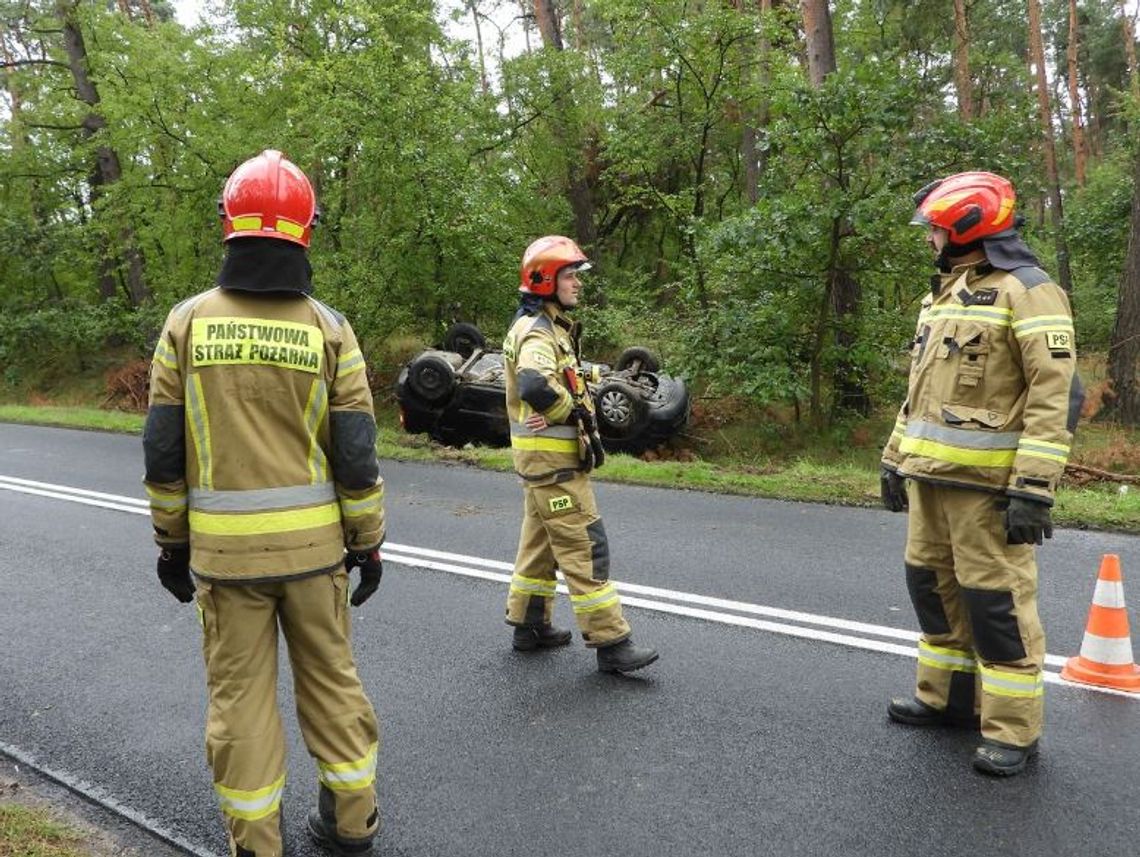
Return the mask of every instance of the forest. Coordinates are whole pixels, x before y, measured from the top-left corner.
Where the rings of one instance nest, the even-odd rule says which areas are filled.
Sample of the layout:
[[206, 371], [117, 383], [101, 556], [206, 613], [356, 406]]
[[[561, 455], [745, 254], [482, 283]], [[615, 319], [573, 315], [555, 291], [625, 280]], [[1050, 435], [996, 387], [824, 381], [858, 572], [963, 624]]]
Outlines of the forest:
[[905, 382], [906, 350], [933, 266], [920, 229], [910, 225], [914, 192], [932, 179], [971, 168], [998, 172], [1015, 182], [1027, 241], [1073, 302], [1083, 369], [1102, 418], [1140, 425], [1140, 111], [1135, 2], [1118, 0], [451, 0], [224, 0], [207, 5], [198, 23], [184, 25], [166, 0], [0, 0], [0, 369], [5, 383], [87, 369], [108, 347], [144, 360], [171, 304], [212, 285], [223, 254], [216, 199], [231, 169], [264, 148], [280, 148], [314, 179], [322, 212], [310, 252], [318, 296], [350, 317], [378, 378], [389, 378], [401, 361], [456, 320], [473, 321], [497, 341], [516, 306], [519, 257], [532, 238], [552, 232], [573, 236], [596, 262], [586, 286], [586, 348], [603, 356], [635, 342], [656, 347], [701, 395], [776, 410], [807, 432], [897, 407]]

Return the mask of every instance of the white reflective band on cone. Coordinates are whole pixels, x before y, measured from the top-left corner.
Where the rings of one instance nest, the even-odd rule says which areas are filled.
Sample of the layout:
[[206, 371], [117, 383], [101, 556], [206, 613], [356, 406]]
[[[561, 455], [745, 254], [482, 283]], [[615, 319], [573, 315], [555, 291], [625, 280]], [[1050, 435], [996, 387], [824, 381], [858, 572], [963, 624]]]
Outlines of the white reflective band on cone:
[[1092, 603], [1098, 606], [1109, 608], [1125, 608], [1125, 603], [1123, 584], [1119, 581], [1113, 581], [1097, 580]]
[[1104, 637], [1086, 632], [1081, 646], [1080, 655], [1084, 659], [1102, 664], [1115, 665], [1129, 665], [1133, 663], [1133, 652], [1130, 639], [1126, 637]]

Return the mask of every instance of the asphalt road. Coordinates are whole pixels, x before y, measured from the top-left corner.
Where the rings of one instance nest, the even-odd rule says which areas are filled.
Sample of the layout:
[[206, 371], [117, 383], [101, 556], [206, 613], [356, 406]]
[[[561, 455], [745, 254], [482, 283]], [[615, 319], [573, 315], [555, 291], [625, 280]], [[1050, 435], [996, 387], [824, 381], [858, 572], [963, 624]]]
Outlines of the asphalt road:
[[[599, 484], [617, 579], [624, 584], [636, 640], [659, 647], [661, 661], [631, 679], [596, 674], [591, 653], [579, 646], [526, 657], [512, 652], [503, 618], [505, 564], [513, 557], [522, 498], [513, 477], [459, 467], [386, 463], [390, 558], [379, 595], [354, 614], [359, 672], [383, 721], [379, 788], [385, 825], [377, 853], [384, 855], [962, 855], [1120, 855], [1136, 853], [1140, 701], [1052, 683], [1047, 688], [1047, 729], [1040, 757], [1022, 777], [1000, 782], [976, 776], [967, 764], [976, 739], [963, 733], [932, 733], [887, 724], [886, 699], [911, 690], [913, 620], [901, 575], [904, 518], [881, 512]], [[141, 443], [134, 437], [4, 425], [0, 427], [0, 741], [51, 768], [82, 779], [207, 853], [223, 853], [225, 845], [203, 753], [205, 695], [196, 616], [157, 586], [148, 518], [141, 512]], [[1077, 653], [1101, 554], [1120, 554], [1126, 579], [1140, 580], [1140, 538], [1063, 529], [1040, 553], [1042, 615], [1055, 657]], [[313, 771], [290, 715], [290, 777], [284, 802], [288, 826], [297, 832], [316, 793]], [[114, 495], [109, 508], [77, 503], [74, 490], [36, 488], [13, 478]], [[294, 855], [318, 853], [296, 834]], [[291, 705], [285, 660], [281, 703]], [[573, 624], [565, 598], [555, 617]], [[20, 486], [62, 497], [11, 491]]]

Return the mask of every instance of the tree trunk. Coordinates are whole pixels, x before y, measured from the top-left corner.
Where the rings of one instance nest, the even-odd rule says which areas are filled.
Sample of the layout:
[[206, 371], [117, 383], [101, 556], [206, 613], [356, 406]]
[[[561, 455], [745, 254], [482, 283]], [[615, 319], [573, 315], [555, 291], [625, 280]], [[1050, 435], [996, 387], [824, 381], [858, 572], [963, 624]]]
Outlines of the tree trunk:
[[1058, 282], [1067, 294], [1072, 294], [1072, 279], [1064, 228], [1064, 219], [1051, 116], [1051, 109], [1044, 57], [1044, 51], [1041, 27], [1040, 6], [1038, 0], [1028, 0], [1029, 38], [1030, 60], [1035, 67], [1038, 109], [1051, 207], [1050, 213], [1054, 232], [1058, 271]]
[[535, 19], [545, 46], [561, 52], [564, 48], [560, 25], [554, 5], [553, 0], [534, 0], [534, 11]]
[[836, 65], [833, 32], [828, 0], [803, 0], [801, 5], [809, 69], [809, 78], [814, 89], [822, 86], [826, 76], [836, 71]]
[[[83, 36], [75, 16], [76, 3], [59, 2], [57, 11], [62, 24], [64, 46], [78, 98], [91, 108], [82, 121], [82, 133], [88, 141], [106, 126], [106, 121], [97, 110], [100, 100], [97, 89], [88, 72], [88, 57]], [[150, 296], [145, 281], [143, 259], [136, 245], [130, 224], [121, 226], [118, 234], [127, 257], [125, 288], [131, 306], [138, 306]], [[95, 162], [90, 178], [93, 202], [101, 195], [104, 188], [118, 181], [122, 174], [120, 161], [114, 149], [104, 144], [96, 148]], [[114, 273], [120, 262], [115, 254], [113, 237], [108, 232], [101, 256], [99, 280], [100, 295], [105, 299], [113, 297], [117, 290]]]
[[478, 5], [478, 0], [469, 0], [468, 4], [472, 17], [476, 37], [478, 56], [481, 87], [481, 91], [486, 96], [489, 92], [489, 85], [486, 70], [485, 55], [480, 22], [480, 18], [477, 7]]
[[954, 78], [960, 116], [965, 122], [973, 119], [975, 115], [974, 111], [972, 81], [969, 62], [969, 34], [966, 4], [965, 0], [954, 0], [954, 9], [955, 31], [953, 49]]
[[1125, 0], [1118, 0], [1119, 4], [1125, 52], [1129, 75], [1131, 91], [1135, 97], [1140, 97], [1140, 68], [1138, 68], [1135, 44], [1135, 34], [1131, 19], [1126, 10]]
[[[813, 417], [817, 426], [822, 426], [821, 393], [819, 381], [821, 376], [822, 344], [829, 328], [833, 328], [836, 346], [840, 356], [836, 363], [832, 377], [832, 394], [835, 407], [854, 410], [865, 415], [871, 411], [871, 401], [861, 380], [858, 368], [847, 358], [858, 340], [850, 325], [859, 311], [860, 287], [845, 265], [841, 246], [843, 237], [852, 233], [846, 215], [833, 218], [830, 227], [825, 289], [816, 332], [817, 341], [812, 356], [812, 403]], [[814, 89], [821, 88], [827, 76], [837, 71], [831, 17], [827, 0], [802, 0], [801, 6], [806, 42], [809, 78]], [[847, 180], [840, 160], [838, 185], [842, 188]], [[835, 192], [835, 182], [827, 180], [828, 191]], [[829, 314], [834, 314], [835, 326], [828, 324]]]
[[[597, 171], [592, 148], [581, 144], [565, 119], [561, 105], [572, 104], [572, 87], [560, 65], [556, 63], [552, 65], [551, 83], [556, 114], [551, 120], [554, 133], [567, 155], [567, 179], [566, 194], [574, 215], [576, 240], [589, 255], [597, 241], [594, 194], [588, 176]], [[560, 27], [553, 0], [534, 0], [534, 14], [545, 48], [561, 53], [564, 49]]]
[[1069, 36], [1067, 53], [1068, 69], [1068, 89], [1071, 113], [1075, 176], [1078, 185], [1084, 186], [1086, 179], [1087, 151], [1084, 136], [1080, 91], [1078, 83], [1078, 21], [1076, 0], [1069, 0]]
[[1134, 182], [1129, 239], [1125, 266], [1119, 291], [1116, 318], [1109, 351], [1109, 373], [1115, 395], [1113, 407], [1120, 420], [1129, 425], [1140, 425], [1140, 152], [1134, 159]]
[[[741, 156], [745, 166], [744, 194], [750, 205], [755, 205], [759, 199], [759, 182], [766, 169], [767, 161], [767, 146], [763, 145], [770, 116], [770, 99], [768, 93], [771, 82], [771, 43], [764, 32], [772, 7], [772, 0], [756, 0], [760, 13], [762, 30], [757, 46], [758, 64], [757, 78], [761, 91], [760, 100], [756, 110], [745, 123], [742, 131]], [[737, 7], [743, 11], [746, 0], [737, 0]], [[750, 65], [746, 61], [745, 68]]]

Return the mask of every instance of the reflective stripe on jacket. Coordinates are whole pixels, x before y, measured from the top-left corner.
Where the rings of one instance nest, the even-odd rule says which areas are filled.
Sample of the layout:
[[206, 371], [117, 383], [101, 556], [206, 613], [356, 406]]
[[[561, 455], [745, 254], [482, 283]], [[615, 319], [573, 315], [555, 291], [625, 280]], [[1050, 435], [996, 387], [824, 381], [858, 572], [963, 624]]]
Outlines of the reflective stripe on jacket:
[[216, 288], [183, 302], [170, 312], [155, 349], [151, 370], [150, 402], [144, 434], [147, 488], [157, 543], [166, 546], [190, 543], [192, 570], [206, 578], [250, 580], [297, 576], [333, 567], [342, 561], [344, 549], [367, 551], [379, 545], [384, 536], [383, 487], [375, 452], [375, 423], [363, 358], [350, 325], [341, 315], [315, 300], [300, 294], [240, 292]]
[[907, 397], [882, 456], [884, 466], [912, 478], [1025, 496], [1051, 503], [1067, 459], [1084, 395], [1076, 371], [1075, 337], [1068, 297], [1039, 267], [1025, 267], [1010, 271], [996, 270], [986, 263], [958, 266], [941, 277], [939, 292], [924, 299], [913, 346]]

